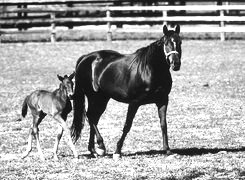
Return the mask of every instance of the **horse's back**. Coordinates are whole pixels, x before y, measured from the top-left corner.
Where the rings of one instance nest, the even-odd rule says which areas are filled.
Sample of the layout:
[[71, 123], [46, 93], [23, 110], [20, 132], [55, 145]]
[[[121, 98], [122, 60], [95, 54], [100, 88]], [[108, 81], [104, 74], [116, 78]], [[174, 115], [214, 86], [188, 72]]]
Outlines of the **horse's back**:
[[86, 55], [81, 56], [78, 60], [76, 66], [76, 80], [77, 86], [80, 81], [80, 85], [84, 88], [91, 90], [92, 85], [91, 82], [95, 82], [96, 78], [99, 77], [99, 76], [108, 65], [116, 61], [125, 55], [119, 53], [119, 52], [111, 50], [101, 50], [99, 51], [95, 51], [90, 53]]
[[99, 51], [95, 51], [85, 55], [81, 56], [77, 61], [76, 65], [76, 69], [82, 66], [84, 66], [83, 64], [89, 63], [90, 64], [96, 59], [103, 59], [104, 64], [105, 63], [108, 63], [113, 61], [120, 57], [124, 56], [124, 55], [116, 51], [110, 50], [101, 50]]

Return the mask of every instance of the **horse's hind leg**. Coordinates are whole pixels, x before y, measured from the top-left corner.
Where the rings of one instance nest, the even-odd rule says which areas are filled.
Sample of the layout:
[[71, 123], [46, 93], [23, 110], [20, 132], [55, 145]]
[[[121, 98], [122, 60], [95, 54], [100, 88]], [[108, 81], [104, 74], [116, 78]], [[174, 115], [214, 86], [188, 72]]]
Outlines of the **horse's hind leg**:
[[[95, 96], [97, 97], [92, 97], [88, 98], [88, 106], [87, 115], [90, 127], [90, 135], [88, 149], [94, 157], [95, 156], [100, 155], [104, 155], [105, 151], [106, 151], [102, 136], [101, 135], [97, 127], [98, 122], [101, 115], [102, 115], [106, 108], [109, 99], [105, 97]], [[94, 143], [94, 139], [95, 135], [96, 135], [98, 147], [97, 151], [95, 150]]]
[[[72, 141], [71, 134], [69, 128], [68, 128], [66, 123], [64, 119], [62, 118], [60, 114], [58, 114], [54, 116], [54, 119], [57, 120], [57, 121], [62, 128], [62, 130], [63, 128], [62, 133], [60, 131], [60, 137], [57, 137], [57, 141], [55, 146], [57, 146], [54, 148], [58, 148], [59, 141], [62, 135], [64, 129], [64, 131], [65, 133], [67, 138], [66, 141], [67, 143], [70, 147], [73, 152], [75, 158], [78, 158], [78, 156], [77, 152], [75, 148], [75, 146]], [[56, 151], [57, 153], [57, 150]]]

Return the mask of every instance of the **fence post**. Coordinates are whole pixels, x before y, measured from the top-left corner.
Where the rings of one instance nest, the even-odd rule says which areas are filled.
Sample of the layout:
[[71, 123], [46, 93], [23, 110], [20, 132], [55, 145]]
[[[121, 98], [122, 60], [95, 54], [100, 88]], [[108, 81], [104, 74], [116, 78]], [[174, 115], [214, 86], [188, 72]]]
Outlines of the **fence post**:
[[107, 9], [106, 13], [106, 17], [108, 21], [107, 22], [107, 41], [112, 41], [112, 37], [111, 26], [111, 22], [109, 20], [111, 16], [110, 10]]
[[[168, 16], [168, 11], [167, 10], [163, 10], [162, 12], [163, 22], [163, 26], [166, 25], [167, 25], [167, 21], [163, 20], [166, 19], [164, 18]], [[164, 2], [164, 6], [168, 6], [169, 4], [168, 0], [167, 2]]]
[[[224, 29], [221, 29], [220, 35], [220, 39], [221, 41], [225, 41], [225, 34]], [[220, 10], [220, 18], [223, 19], [224, 19], [224, 10]], [[224, 20], [221, 20], [220, 23], [220, 27], [223, 28], [225, 27], [225, 23]]]
[[51, 13], [50, 15], [51, 21], [51, 36], [50, 37], [51, 43], [54, 43], [56, 40], [56, 36], [55, 21], [55, 13]]
[[167, 25], [167, 21], [165, 20], [164, 20], [167, 16], [167, 10], [163, 10], [162, 12], [163, 22], [163, 26], [166, 25]]
[[[20, 12], [17, 13], [18, 19], [21, 19], [22, 17], [22, 13]], [[18, 9], [21, 9], [22, 7], [21, 3], [20, 5], [19, 3], [17, 6]], [[22, 31], [23, 28], [17, 25], [19, 31]]]

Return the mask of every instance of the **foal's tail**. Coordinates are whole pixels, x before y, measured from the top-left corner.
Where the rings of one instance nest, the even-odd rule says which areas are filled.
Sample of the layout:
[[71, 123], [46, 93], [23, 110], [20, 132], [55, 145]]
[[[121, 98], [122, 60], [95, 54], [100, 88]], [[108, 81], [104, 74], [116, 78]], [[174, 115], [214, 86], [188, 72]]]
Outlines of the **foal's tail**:
[[74, 114], [73, 122], [71, 128], [71, 135], [74, 143], [78, 140], [81, 134], [82, 129], [83, 129], [86, 117], [85, 102], [85, 95], [82, 90], [83, 89], [79, 89], [75, 84], [75, 91], [73, 100]]
[[27, 96], [24, 100], [23, 104], [22, 105], [21, 117], [16, 121], [21, 121], [24, 117], [25, 119], [25, 117], [27, 113], [28, 107], [27, 103], [29, 96]]

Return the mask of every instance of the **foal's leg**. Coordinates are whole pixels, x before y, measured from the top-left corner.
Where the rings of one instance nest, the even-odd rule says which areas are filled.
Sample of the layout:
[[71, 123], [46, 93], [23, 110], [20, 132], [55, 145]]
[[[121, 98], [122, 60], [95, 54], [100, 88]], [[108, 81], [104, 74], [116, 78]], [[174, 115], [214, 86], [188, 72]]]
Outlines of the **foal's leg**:
[[[87, 115], [90, 127], [90, 135], [88, 149], [91, 153], [91, 155], [92, 155], [96, 157], [98, 153], [98, 155], [104, 155], [105, 151], [106, 151], [102, 136], [101, 135], [97, 127], [98, 122], [101, 115], [102, 115], [106, 108], [109, 99], [104, 97], [97, 97], [95, 98], [89, 98], [88, 101], [88, 106]], [[94, 143], [94, 138], [95, 134], [97, 139], [98, 149], [96, 153]]]
[[39, 138], [39, 130], [38, 126], [44, 118], [46, 115], [46, 114], [41, 111], [39, 115], [39, 119], [36, 115], [37, 120], [38, 119], [36, 123], [33, 124], [33, 130], [34, 136], [36, 139], [36, 144], [38, 151], [38, 153], [41, 159], [42, 160], [44, 161], [45, 160], [44, 155], [41, 148]]
[[[77, 152], [75, 148], [75, 146], [72, 141], [71, 134], [69, 128], [68, 128], [66, 123], [64, 119], [63, 120], [60, 114], [56, 114], [54, 117], [55, 121], [56, 119], [57, 121], [63, 129], [66, 134], [66, 136], [68, 139], [66, 141], [67, 143], [70, 147], [73, 153], [75, 158], [78, 158], [78, 156]], [[59, 140], [59, 138], [56, 143], [58, 145], [56, 145], [58, 149]], [[60, 137], [61, 139], [61, 136]]]
[[30, 128], [28, 138], [28, 142], [26, 150], [22, 155], [21, 158], [23, 159], [28, 156], [32, 149], [32, 142], [33, 132], [33, 128]]
[[128, 109], [126, 121], [124, 125], [123, 132], [123, 133], [120, 139], [117, 144], [116, 150], [113, 156], [115, 158], [117, 158], [121, 156], [121, 151], [123, 144], [128, 132], [130, 131], [132, 124], [134, 118], [137, 111], [139, 107], [138, 105], [134, 104], [129, 104]]
[[[54, 159], [57, 160], [58, 160], [58, 158], [57, 154], [58, 148], [60, 141], [61, 138], [63, 134], [63, 130], [64, 131], [62, 126], [59, 124], [58, 130], [58, 134], [55, 142], [54, 149]], [[66, 103], [67, 103], [67, 106], [66, 107], [61, 114], [61, 117], [65, 122], [67, 118], [68, 113], [69, 114], [72, 109], [71, 103], [69, 99]]]
[[168, 97], [166, 97], [161, 103], [157, 103], [159, 117], [160, 119], [160, 123], [162, 132], [163, 144], [163, 151], [167, 154], [171, 154], [171, 153], [168, 143], [167, 126], [166, 116], [168, 103]]
[[57, 152], [58, 150], [58, 146], [63, 133], [63, 129], [62, 126], [59, 125], [58, 129], [58, 133], [54, 147], [53, 151], [54, 155], [54, 159], [57, 160], [58, 160]]
[[[53, 151], [54, 155], [54, 159], [57, 160], [58, 160], [58, 158], [57, 153], [60, 140], [63, 134], [63, 127], [59, 124], [57, 137], [56, 140]], [[65, 108], [63, 110], [61, 114], [61, 118], [65, 121], [67, 120], [67, 115], [71, 112], [72, 108], [72, 107], [71, 103], [69, 99], [67, 99]]]
[[40, 113], [35, 112], [37, 111], [32, 110], [33, 120], [33, 127], [31, 128], [30, 129], [29, 133], [27, 149], [23, 154], [22, 158], [24, 158], [28, 156], [32, 149], [32, 134], [36, 140], [36, 144], [38, 151], [38, 153], [41, 159], [42, 160], [44, 161], [45, 160], [44, 155], [42, 151], [40, 145], [39, 136], [39, 132], [38, 125], [41, 123], [42, 119], [47, 115], [41, 111]]

